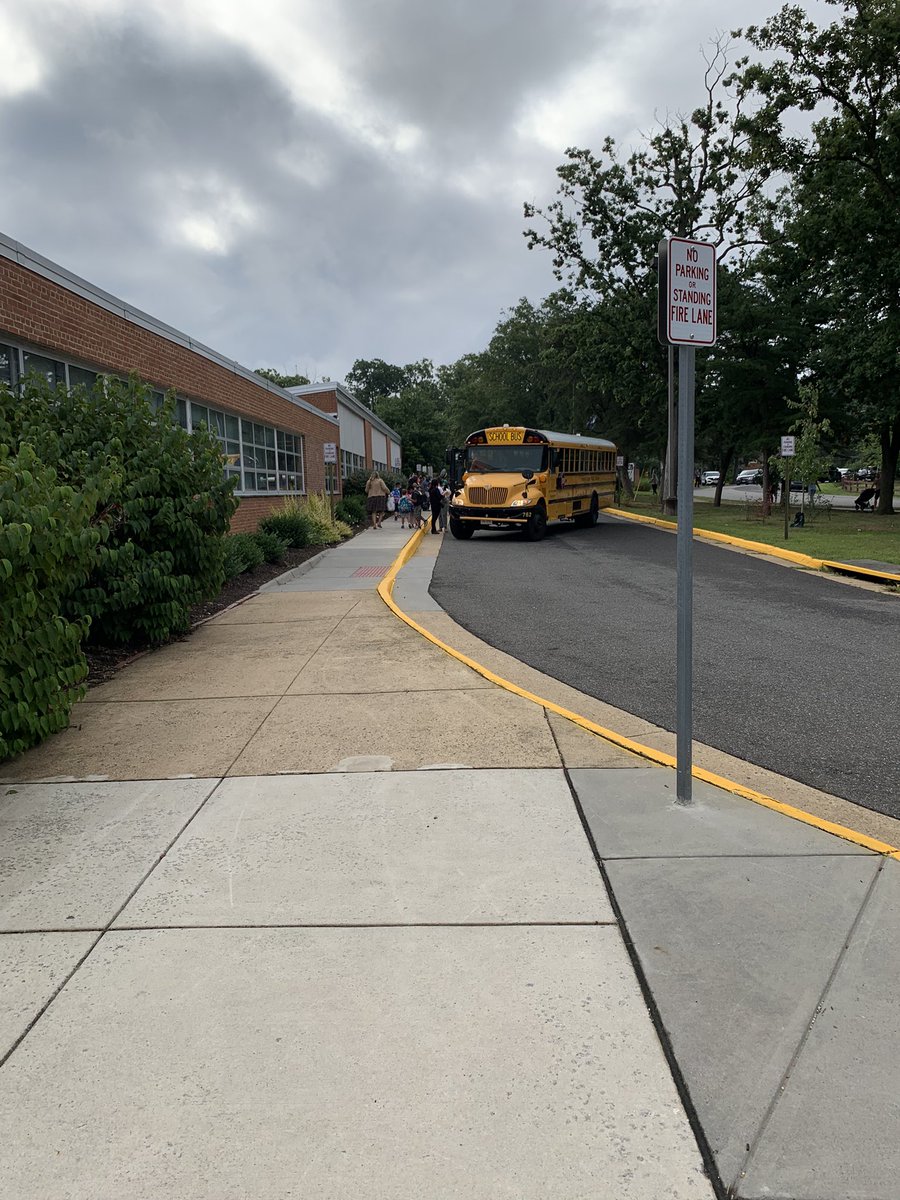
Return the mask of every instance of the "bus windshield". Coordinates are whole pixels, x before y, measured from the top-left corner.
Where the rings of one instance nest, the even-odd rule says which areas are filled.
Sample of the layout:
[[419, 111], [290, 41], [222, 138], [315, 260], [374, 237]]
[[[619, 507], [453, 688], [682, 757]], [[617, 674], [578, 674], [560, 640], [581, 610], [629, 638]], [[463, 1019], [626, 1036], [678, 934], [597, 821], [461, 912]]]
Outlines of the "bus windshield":
[[539, 471], [544, 469], [546, 447], [541, 444], [496, 444], [468, 446], [466, 450], [466, 470], [480, 473], [489, 472], [519, 472], [524, 470]]

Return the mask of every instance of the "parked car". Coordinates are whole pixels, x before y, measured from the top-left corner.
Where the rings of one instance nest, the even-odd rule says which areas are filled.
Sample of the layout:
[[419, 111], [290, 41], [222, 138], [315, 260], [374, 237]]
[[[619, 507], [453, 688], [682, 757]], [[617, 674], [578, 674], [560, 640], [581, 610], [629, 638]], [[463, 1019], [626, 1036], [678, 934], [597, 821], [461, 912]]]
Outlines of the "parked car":
[[860, 468], [856, 473], [856, 480], [872, 480], [876, 478], [877, 472], [876, 468], [872, 467]]
[[761, 484], [763, 480], [763, 474], [762, 470], [758, 468], [746, 469], [739, 472], [735, 480], [735, 484], [739, 486], [755, 484]]
[[700, 481], [701, 486], [714, 485], [718, 484], [720, 477], [720, 472], [716, 470], [709, 470], [701, 473]]

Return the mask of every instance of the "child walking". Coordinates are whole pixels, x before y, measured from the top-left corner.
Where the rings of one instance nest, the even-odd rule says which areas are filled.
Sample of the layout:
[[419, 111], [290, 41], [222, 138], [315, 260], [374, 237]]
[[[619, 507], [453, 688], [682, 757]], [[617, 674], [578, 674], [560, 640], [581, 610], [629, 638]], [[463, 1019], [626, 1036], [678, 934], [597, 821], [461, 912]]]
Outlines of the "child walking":
[[401, 529], [406, 528], [408, 522], [410, 530], [412, 527], [413, 515], [413, 506], [409, 491], [408, 490], [401, 495], [397, 505], [397, 511], [399, 515], [401, 525]]

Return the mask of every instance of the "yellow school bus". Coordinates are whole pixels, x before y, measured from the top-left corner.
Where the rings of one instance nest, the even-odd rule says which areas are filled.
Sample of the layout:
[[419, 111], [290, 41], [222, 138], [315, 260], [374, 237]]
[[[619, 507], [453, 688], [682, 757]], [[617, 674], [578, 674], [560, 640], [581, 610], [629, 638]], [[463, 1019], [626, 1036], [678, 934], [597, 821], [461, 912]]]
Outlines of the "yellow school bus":
[[468, 539], [480, 528], [523, 528], [530, 540], [543, 538], [548, 521], [565, 520], [584, 525], [596, 525], [600, 510], [614, 503], [616, 463], [616, 445], [607, 440], [506, 425], [474, 431], [467, 439], [463, 451], [450, 451], [450, 461], [455, 464], [454, 493], [449, 509], [451, 534], [458, 539]]

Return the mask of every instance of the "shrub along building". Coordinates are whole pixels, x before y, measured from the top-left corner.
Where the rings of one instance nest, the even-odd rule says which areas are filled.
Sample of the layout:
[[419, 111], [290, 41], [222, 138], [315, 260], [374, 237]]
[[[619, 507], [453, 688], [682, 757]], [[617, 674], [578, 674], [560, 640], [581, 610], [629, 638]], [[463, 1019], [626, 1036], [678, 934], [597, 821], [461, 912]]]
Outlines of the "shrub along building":
[[[0, 233], [0, 382], [14, 386], [30, 371], [36, 371], [55, 384], [92, 386], [99, 375], [126, 376], [133, 372], [150, 385], [160, 403], [164, 392], [174, 388], [178, 396], [177, 420], [189, 430], [205, 422], [217, 436], [226, 459], [225, 473], [235, 479], [240, 504], [231, 524], [234, 530], [253, 530], [262, 517], [281, 506], [286, 498], [326, 490], [325, 444], [335, 444], [340, 464], [350, 451], [341, 445], [342, 422], [332, 402], [338, 385], [319, 385], [287, 391], [163, 322], [140, 311]], [[365, 426], [361, 442], [348, 416], [348, 433], [361, 466], [372, 467], [383, 441], [400, 455], [399, 439], [342, 388], [341, 402]], [[330, 394], [332, 404], [318, 403], [304, 392]], [[392, 460], [377, 458], [379, 467]]]

